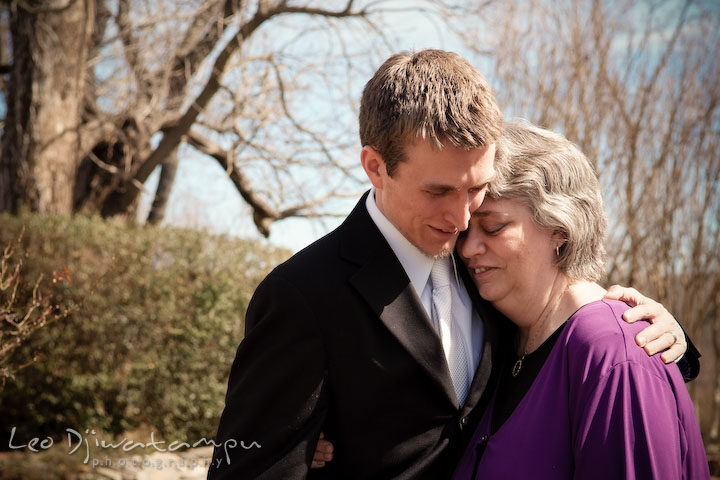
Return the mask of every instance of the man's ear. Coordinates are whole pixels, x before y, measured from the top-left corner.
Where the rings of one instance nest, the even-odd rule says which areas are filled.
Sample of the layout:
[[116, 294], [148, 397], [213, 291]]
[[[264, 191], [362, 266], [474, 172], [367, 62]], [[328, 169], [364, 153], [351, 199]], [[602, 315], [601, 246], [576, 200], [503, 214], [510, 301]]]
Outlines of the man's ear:
[[373, 186], [377, 189], [382, 189], [384, 182], [387, 177], [387, 172], [384, 160], [377, 150], [373, 146], [365, 145], [361, 151], [361, 163], [367, 175]]

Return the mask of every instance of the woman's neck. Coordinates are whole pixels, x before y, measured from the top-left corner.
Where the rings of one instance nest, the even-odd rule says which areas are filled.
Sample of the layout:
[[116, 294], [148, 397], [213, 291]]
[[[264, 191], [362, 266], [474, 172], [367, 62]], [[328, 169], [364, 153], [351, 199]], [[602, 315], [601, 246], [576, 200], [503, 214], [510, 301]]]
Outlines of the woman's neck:
[[519, 355], [527, 354], [532, 352], [545, 342], [550, 335], [558, 328], [576, 311], [584, 305], [603, 298], [605, 290], [594, 282], [582, 281], [573, 281], [563, 274], [558, 273], [549, 291], [540, 297], [542, 308], [536, 303], [535, 309], [531, 307], [525, 309], [526, 314], [521, 315], [516, 319], [509, 317], [518, 327], [518, 335], [516, 348]]

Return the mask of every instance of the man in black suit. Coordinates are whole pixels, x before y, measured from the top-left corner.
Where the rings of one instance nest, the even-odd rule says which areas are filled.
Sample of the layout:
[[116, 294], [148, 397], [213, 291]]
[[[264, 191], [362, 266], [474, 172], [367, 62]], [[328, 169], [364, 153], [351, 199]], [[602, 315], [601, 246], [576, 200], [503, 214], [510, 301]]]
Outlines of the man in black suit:
[[[456, 54], [426, 49], [413, 54], [395, 54], [384, 63], [365, 87], [360, 108], [361, 162], [374, 188], [364, 195], [342, 225], [276, 268], [257, 288], [246, 315], [246, 335], [238, 350], [229, 380], [226, 404], [219, 426], [209, 479], [275, 479], [316, 478], [441, 479], [449, 476], [456, 458], [486, 403], [498, 360], [502, 354], [505, 322], [479, 295], [452, 254], [458, 234], [466, 229], [471, 212], [480, 205], [493, 172], [494, 143], [501, 133], [502, 118], [489, 86], [477, 70]], [[335, 457], [324, 469], [309, 470], [321, 431], [335, 446]], [[675, 342], [680, 330], [657, 340], [655, 348], [672, 347], [683, 351], [684, 337]], [[670, 317], [657, 303], [649, 307], [657, 317]]]

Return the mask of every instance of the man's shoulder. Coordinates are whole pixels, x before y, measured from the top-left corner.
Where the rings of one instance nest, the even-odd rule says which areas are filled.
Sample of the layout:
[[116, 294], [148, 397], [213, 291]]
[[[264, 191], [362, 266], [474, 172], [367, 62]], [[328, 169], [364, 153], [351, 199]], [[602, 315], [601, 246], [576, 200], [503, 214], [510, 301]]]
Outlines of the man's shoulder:
[[308, 245], [277, 266], [268, 276], [275, 276], [294, 277], [301, 274], [303, 277], [314, 276], [320, 271], [337, 262], [340, 256], [340, 246], [343, 226], [342, 225]]
[[314, 277], [333, 271], [346, 268], [347, 263], [361, 263], [377, 249], [380, 242], [380, 233], [369, 218], [366, 211], [360, 211], [356, 208], [337, 228], [300, 250], [275, 268], [270, 275], [281, 275], [294, 278], [298, 276], [303, 278]]
[[341, 283], [342, 271], [341, 262], [337, 253], [338, 248], [337, 229], [296, 253], [288, 259], [274, 268], [258, 285], [253, 294], [251, 305], [266, 305], [266, 302], [277, 302], [277, 298], [282, 298], [284, 303], [291, 304], [309, 301], [314, 302], [324, 297], [333, 285], [337, 286]]
[[355, 208], [337, 228], [303, 248], [277, 267], [273, 273], [294, 276], [299, 275], [306, 276], [311, 275], [315, 276], [329, 270], [334, 270], [348, 262], [357, 264], [362, 263], [381, 249], [389, 247], [370, 217], [365, 206], [365, 194]]

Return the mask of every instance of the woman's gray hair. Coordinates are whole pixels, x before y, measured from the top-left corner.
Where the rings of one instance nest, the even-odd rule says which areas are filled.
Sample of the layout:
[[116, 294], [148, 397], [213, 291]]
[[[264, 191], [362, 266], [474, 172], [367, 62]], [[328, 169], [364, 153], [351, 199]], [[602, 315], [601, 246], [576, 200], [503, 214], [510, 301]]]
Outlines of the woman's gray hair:
[[529, 208], [536, 224], [553, 232], [560, 232], [567, 241], [560, 249], [556, 265], [572, 279], [595, 281], [600, 279], [604, 273], [605, 254], [604, 241], [607, 224], [597, 175], [585, 155], [571, 142], [561, 135], [538, 127], [524, 120], [505, 121], [503, 134], [497, 143], [496, 164], [496, 178], [490, 183], [488, 194], [490, 198], [503, 198], [519, 200]]

